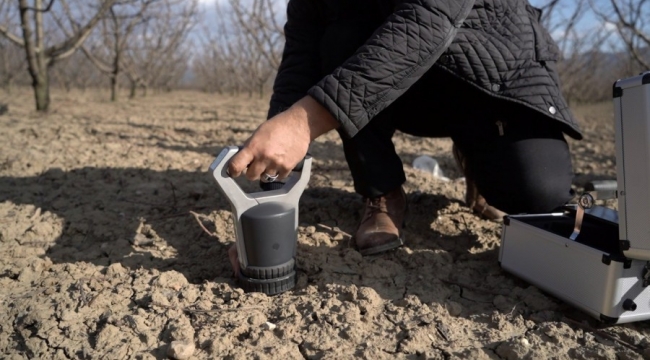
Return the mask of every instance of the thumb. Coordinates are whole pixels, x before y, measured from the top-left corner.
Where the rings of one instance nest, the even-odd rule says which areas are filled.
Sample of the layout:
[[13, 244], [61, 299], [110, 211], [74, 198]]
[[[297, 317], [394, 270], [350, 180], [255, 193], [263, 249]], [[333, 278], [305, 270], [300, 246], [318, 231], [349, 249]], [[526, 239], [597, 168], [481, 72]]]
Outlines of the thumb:
[[238, 177], [248, 166], [252, 162], [254, 158], [251, 152], [246, 148], [244, 148], [232, 157], [228, 165], [228, 174], [232, 177]]

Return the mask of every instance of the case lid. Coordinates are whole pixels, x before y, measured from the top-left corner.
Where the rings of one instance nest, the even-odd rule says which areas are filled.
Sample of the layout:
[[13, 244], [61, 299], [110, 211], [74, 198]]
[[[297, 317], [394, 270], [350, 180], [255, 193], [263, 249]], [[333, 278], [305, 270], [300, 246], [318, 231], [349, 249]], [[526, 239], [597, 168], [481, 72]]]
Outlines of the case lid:
[[650, 72], [646, 72], [637, 76], [617, 81], [614, 85], [614, 97], [617, 175], [617, 188], [619, 219], [619, 236], [621, 249], [627, 258], [650, 261]]
[[650, 83], [650, 71], [646, 71], [636, 76], [624, 79], [620, 79], [614, 83], [614, 98], [620, 97], [623, 94], [617, 94], [617, 88], [621, 90], [640, 86], [645, 85]]

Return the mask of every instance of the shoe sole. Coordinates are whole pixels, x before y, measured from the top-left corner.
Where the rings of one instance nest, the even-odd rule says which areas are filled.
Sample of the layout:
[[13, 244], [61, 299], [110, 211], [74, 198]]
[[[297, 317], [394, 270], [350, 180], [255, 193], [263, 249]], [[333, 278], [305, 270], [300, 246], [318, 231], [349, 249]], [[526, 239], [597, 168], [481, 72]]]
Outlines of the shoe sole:
[[398, 248], [404, 245], [403, 236], [397, 239], [388, 243], [370, 248], [364, 249], [359, 251], [362, 256], [374, 255]]

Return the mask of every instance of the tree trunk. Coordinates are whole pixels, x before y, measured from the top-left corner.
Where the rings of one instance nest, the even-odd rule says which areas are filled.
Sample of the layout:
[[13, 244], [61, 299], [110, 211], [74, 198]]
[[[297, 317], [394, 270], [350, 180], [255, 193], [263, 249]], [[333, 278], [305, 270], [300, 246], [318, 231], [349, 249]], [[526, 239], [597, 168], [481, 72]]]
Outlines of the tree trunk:
[[33, 87], [35, 95], [36, 105], [36, 110], [39, 111], [46, 112], [49, 108], [50, 101], [49, 84], [49, 76], [47, 68], [46, 68], [43, 75], [35, 77], [33, 83]]
[[5, 82], [5, 86], [4, 87], [7, 94], [7, 95], [11, 95], [12, 93], [13, 79], [9, 79]]
[[264, 97], [264, 83], [260, 83], [258, 88], [259, 94], [260, 99], [263, 99]]
[[132, 81], [130, 87], [130, 93], [129, 97], [130, 99], [134, 99], [136, 96], [137, 89], [137, 85], [136, 83]]
[[110, 81], [111, 79], [111, 102], [115, 102], [117, 101], [118, 83], [117, 79], [118, 80], [116, 76], [111, 76]]

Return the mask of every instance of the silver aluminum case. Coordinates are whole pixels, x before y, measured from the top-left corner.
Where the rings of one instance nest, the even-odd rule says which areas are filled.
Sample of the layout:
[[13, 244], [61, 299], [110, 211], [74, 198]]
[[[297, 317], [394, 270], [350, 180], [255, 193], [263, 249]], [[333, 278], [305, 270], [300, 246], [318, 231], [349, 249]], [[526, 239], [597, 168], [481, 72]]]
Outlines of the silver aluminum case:
[[619, 218], [619, 238], [621, 242], [621, 247], [626, 257], [641, 260], [650, 260], [650, 71], [638, 76], [617, 81], [614, 85], [614, 106], [615, 112], [618, 200]]
[[[650, 286], [643, 288], [641, 279], [646, 261], [650, 260], [650, 71], [637, 76], [617, 81], [614, 85], [615, 126], [616, 138], [618, 217], [618, 238], [611, 241], [618, 244], [617, 254], [611, 254], [549, 231], [533, 224], [530, 220], [539, 219], [551, 222], [553, 217], [568, 216], [564, 213], [510, 216], [504, 222], [499, 260], [504, 269], [514, 274], [604, 322], [617, 324], [650, 319]], [[630, 298], [637, 306], [635, 311], [623, 309], [623, 303]]]
[[[605, 323], [617, 324], [650, 319], [650, 287], [643, 288], [640, 279], [646, 261], [617, 259], [604, 252], [556, 234], [534, 225], [530, 220], [536, 219], [546, 223], [567, 214], [563, 213], [508, 216], [503, 227], [499, 260], [502, 268], [560, 299], [582, 310]], [[637, 306], [635, 311], [627, 311], [622, 307], [626, 299], [631, 299]], [[613, 243], [618, 239], [612, 238]]]

